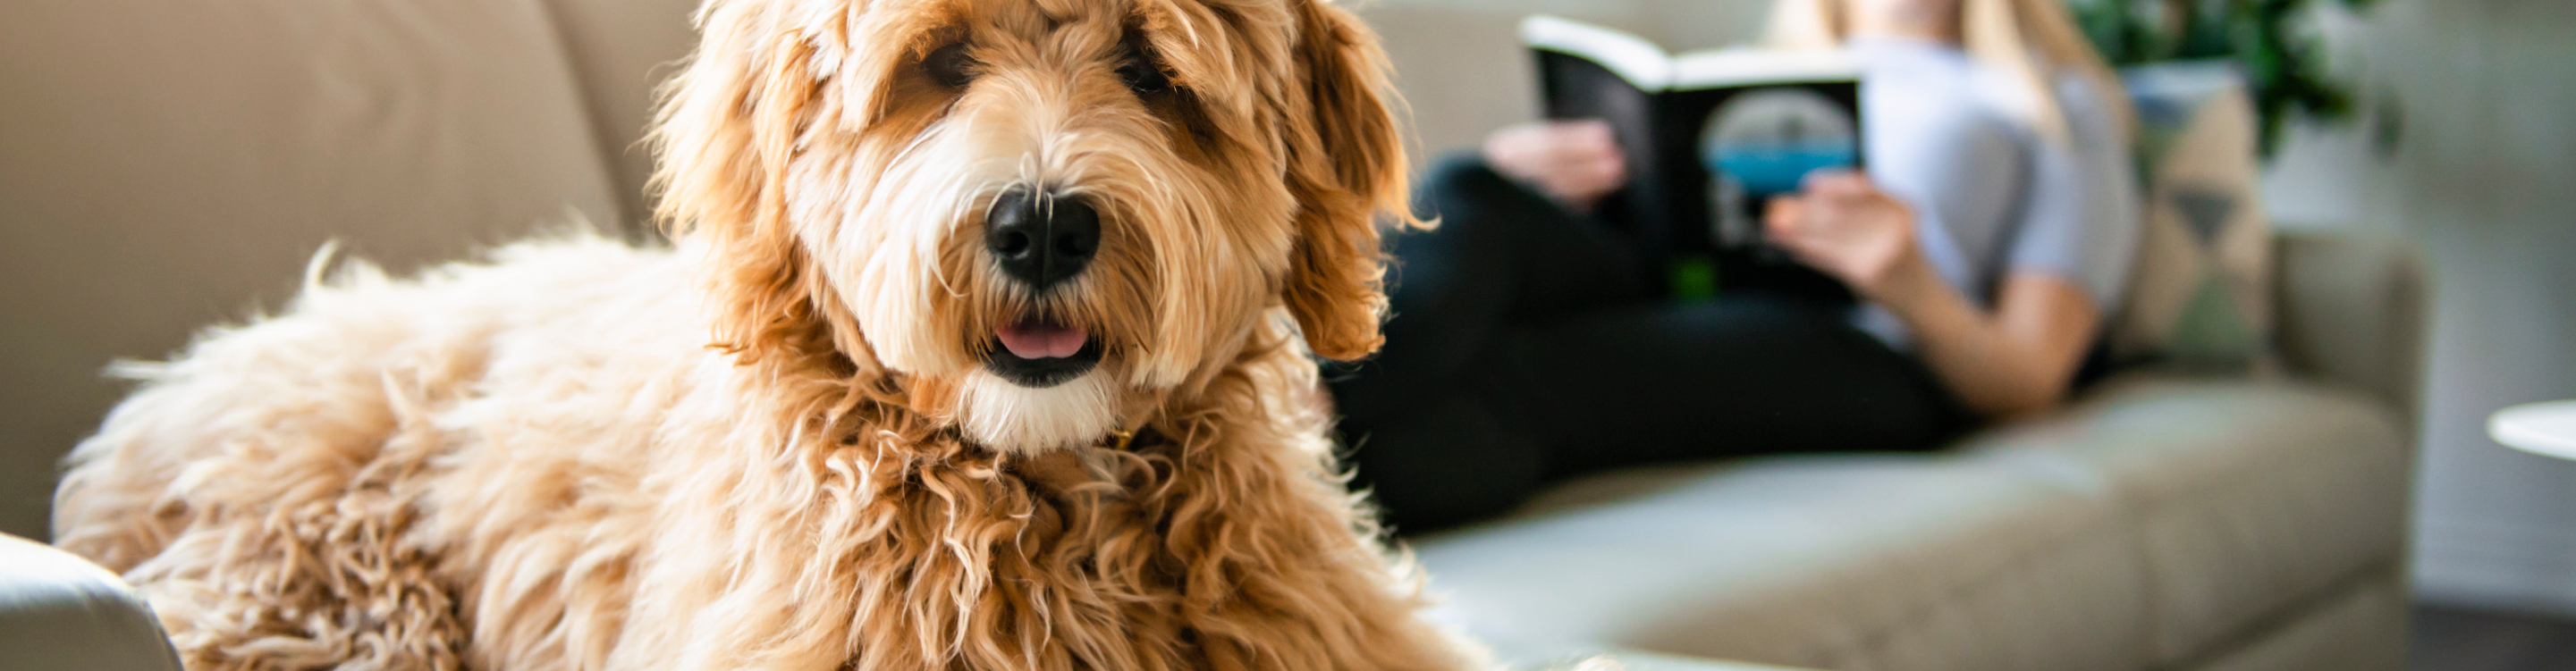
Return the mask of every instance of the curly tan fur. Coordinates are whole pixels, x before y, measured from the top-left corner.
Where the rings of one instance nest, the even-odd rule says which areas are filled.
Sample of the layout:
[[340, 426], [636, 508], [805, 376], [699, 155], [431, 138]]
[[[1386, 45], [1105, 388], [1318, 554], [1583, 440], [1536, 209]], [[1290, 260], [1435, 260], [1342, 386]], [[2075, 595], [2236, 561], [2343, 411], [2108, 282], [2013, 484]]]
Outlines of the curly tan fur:
[[[1361, 501], [1344, 492], [1312, 391], [1312, 353], [1344, 359], [1373, 351], [1383, 304], [1375, 216], [1410, 223], [1381, 53], [1354, 18], [1317, 0], [711, 0], [698, 15], [705, 42], [668, 91], [656, 136], [672, 248], [642, 248], [586, 237], [533, 242], [400, 281], [360, 264], [326, 282], [318, 272], [286, 313], [210, 333], [175, 361], [127, 370], [145, 382], [74, 455], [57, 500], [57, 543], [123, 573], [150, 599], [191, 669], [1456, 669], [1476, 664], [1469, 649], [1422, 624], [1411, 563], [1381, 548]], [[1078, 194], [1102, 211], [1101, 257], [1071, 285], [1041, 294], [1011, 283], [975, 245], [980, 213], [1003, 188], [1034, 184]], [[1016, 388], [978, 367], [996, 325], [1035, 311], [1083, 326], [1105, 346], [1100, 367], [1060, 391]], [[970, 44], [975, 79], [960, 87], [926, 77], [921, 59], [947, 44]], [[1114, 69], [1148, 53], [1177, 86], [1160, 94], [1131, 90]]]

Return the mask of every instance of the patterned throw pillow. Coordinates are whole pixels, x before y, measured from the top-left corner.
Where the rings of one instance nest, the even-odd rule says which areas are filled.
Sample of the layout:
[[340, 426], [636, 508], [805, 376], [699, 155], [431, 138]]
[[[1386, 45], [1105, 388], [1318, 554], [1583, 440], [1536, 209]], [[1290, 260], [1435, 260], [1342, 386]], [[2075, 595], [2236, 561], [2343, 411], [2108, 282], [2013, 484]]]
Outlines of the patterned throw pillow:
[[2229, 63], [2209, 62], [2159, 64], [2128, 69], [2122, 77], [2135, 103], [2139, 128], [2136, 153], [2143, 185], [2144, 218], [2140, 252], [2122, 312], [2110, 323], [2109, 344], [2113, 362], [2231, 371], [2269, 367], [2271, 334], [2270, 264], [2272, 235], [2257, 192], [2256, 118], [2243, 76]]

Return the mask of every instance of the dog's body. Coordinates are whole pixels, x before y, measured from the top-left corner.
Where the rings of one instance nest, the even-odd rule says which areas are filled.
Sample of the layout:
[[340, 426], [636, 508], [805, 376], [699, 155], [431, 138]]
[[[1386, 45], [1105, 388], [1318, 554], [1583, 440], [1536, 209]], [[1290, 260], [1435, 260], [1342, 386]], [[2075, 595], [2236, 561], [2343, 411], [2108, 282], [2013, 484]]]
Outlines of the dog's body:
[[1372, 214], [1400, 204], [1403, 164], [1382, 99], [1382, 59], [1348, 15], [1309, 0], [1023, 3], [1016, 0], [714, 0], [700, 15], [707, 38], [658, 121], [665, 213], [684, 233], [670, 250], [587, 238], [530, 243], [403, 282], [360, 268], [309, 286], [286, 314], [208, 336], [178, 360], [140, 372], [148, 382], [76, 451], [56, 503], [58, 543], [123, 573], [146, 594], [192, 668], [577, 669], [1436, 669], [1469, 666], [1472, 654], [1417, 620], [1415, 589], [1337, 477], [1308, 351], [1345, 359], [1371, 350], [1381, 304]]

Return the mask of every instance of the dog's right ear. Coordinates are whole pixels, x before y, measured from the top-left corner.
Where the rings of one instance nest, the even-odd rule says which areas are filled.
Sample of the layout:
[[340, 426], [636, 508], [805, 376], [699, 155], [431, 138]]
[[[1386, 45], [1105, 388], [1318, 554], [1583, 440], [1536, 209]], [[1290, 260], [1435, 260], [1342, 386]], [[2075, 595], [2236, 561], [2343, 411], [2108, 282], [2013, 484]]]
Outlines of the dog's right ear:
[[1290, 137], [1289, 180], [1300, 201], [1298, 240], [1283, 300], [1314, 354], [1338, 361], [1369, 356], [1384, 341], [1379, 328], [1387, 300], [1383, 287], [1387, 261], [1380, 248], [1379, 217], [1400, 227], [1422, 227], [1406, 204], [1408, 166], [1396, 111], [1402, 106], [1391, 85], [1389, 64], [1373, 33], [1357, 17], [1325, 0], [1292, 0], [1298, 17], [1297, 67], [1303, 74], [1307, 115], [1285, 122]]
[[783, 354], [798, 358], [824, 356], [836, 349], [862, 367], [873, 367], [854, 324], [827, 299], [830, 290], [805, 257], [787, 215], [785, 179], [801, 135], [817, 121], [821, 81], [817, 66], [838, 58], [827, 50], [847, 48], [817, 37], [846, 37], [846, 31], [810, 23], [836, 20], [847, 13], [805, 11], [804, 5], [847, 7], [848, 2], [805, 2], [798, 0], [710, 0], [694, 15], [703, 39], [682, 70], [660, 90], [661, 101], [649, 138], [658, 159], [651, 185], [658, 199], [654, 211], [666, 232], [690, 251], [704, 253], [714, 344], [750, 363]]

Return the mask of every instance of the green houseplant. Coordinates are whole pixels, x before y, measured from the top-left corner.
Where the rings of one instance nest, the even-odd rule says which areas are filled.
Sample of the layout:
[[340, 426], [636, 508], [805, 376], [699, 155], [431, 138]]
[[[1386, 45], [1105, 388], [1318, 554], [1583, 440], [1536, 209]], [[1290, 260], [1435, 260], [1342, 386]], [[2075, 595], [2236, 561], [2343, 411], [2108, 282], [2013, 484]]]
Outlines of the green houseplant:
[[2326, 75], [2317, 37], [2300, 23], [2312, 6], [2329, 1], [2355, 11], [2365, 10], [2377, 0], [2068, 0], [2078, 22], [2098, 50], [2116, 67], [2175, 60], [2220, 59], [2235, 60], [2250, 81], [2261, 125], [2260, 147], [2267, 158], [2281, 141], [2284, 124], [2293, 113], [2323, 121], [2344, 121], [2355, 114], [2355, 96], [2348, 86]]

